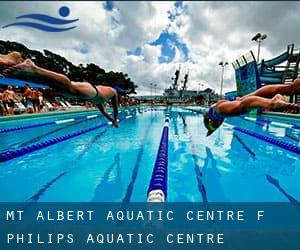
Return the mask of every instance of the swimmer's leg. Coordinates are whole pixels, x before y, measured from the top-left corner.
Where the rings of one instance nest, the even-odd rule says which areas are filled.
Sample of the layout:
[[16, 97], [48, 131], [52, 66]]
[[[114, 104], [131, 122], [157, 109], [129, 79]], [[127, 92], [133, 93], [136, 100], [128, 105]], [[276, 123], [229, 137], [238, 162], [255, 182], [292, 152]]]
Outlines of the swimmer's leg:
[[8, 67], [17, 64], [22, 63], [24, 60], [19, 52], [15, 51], [12, 52], [4, 55], [0, 55], [0, 65], [3, 65]]
[[41, 84], [47, 85], [47, 86], [55, 88], [59, 88], [60, 90], [75, 94], [76, 90], [73, 85], [71, 81], [67, 76], [51, 71], [47, 70], [36, 65], [29, 59], [28, 59], [23, 62], [16, 65], [10, 67], [3, 72], [5, 75], [9, 75], [9, 74], [19, 70], [19, 71], [31, 73], [36, 74], [40, 76], [52, 79], [56, 83], [53, 83], [50, 81], [41, 82]]

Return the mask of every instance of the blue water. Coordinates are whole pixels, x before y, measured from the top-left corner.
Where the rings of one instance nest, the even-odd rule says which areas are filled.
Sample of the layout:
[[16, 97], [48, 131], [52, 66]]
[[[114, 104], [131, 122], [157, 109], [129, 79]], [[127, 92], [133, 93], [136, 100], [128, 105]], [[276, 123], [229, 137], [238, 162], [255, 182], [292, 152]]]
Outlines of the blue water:
[[[106, 201], [134, 202], [147, 200], [147, 191], [157, 152], [166, 114], [170, 113], [168, 192], [167, 201], [205, 201], [292, 201], [300, 200], [300, 169], [299, 155], [233, 130], [232, 126], [238, 126], [299, 146], [300, 130], [269, 125], [260, 126], [253, 121], [247, 121], [239, 117], [227, 119], [221, 128], [210, 137], [206, 137], [201, 115], [192, 112], [182, 107], [158, 107], [141, 114], [132, 109], [131, 113], [132, 117], [121, 122], [119, 128], [105, 127], [0, 164], [0, 201]], [[76, 121], [71, 123], [41, 127], [9, 133], [1, 134], [0, 152], [64, 135], [101, 124], [106, 121], [102, 117], [86, 121]], [[63, 116], [55, 116], [0, 123], [0, 129], [82, 116], [71, 114]], [[297, 120], [281, 120], [282, 123], [299, 124]], [[121, 116], [129, 114], [122, 111]]]

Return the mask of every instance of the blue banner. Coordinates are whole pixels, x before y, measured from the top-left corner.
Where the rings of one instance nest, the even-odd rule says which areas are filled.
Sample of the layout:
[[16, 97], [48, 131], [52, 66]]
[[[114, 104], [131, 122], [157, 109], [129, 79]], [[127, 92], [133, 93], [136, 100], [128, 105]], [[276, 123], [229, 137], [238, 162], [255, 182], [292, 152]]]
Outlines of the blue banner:
[[257, 65], [255, 61], [253, 61], [241, 67], [237, 69], [236, 68], [235, 74], [236, 78], [237, 92], [238, 96], [243, 96], [255, 91], [255, 90], [261, 86], [257, 68]]
[[120, 249], [127, 247], [134, 249], [178, 249], [272, 249], [299, 249], [300, 241], [298, 235], [300, 231], [300, 204], [284, 203], [132, 203], [128, 204], [122, 203], [0, 203], [0, 249]]

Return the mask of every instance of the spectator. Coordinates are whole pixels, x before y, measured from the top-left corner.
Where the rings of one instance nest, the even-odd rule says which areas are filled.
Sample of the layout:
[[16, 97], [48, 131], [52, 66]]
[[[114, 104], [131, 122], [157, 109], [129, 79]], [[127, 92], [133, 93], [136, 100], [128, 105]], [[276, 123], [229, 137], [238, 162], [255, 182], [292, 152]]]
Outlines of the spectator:
[[24, 104], [27, 109], [28, 114], [29, 113], [33, 113], [34, 112], [32, 100], [32, 91], [27, 83], [26, 85], [25, 83], [24, 89], [24, 93], [22, 95], [23, 98], [25, 99]]
[[43, 93], [42, 92], [38, 90], [38, 96], [39, 106], [38, 104], [39, 113], [43, 108]]
[[39, 96], [38, 92], [40, 92], [36, 89], [33, 89], [32, 91], [32, 95], [31, 95], [33, 106], [34, 112], [39, 112]]
[[7, 112], [6, 107], [3, 102], [3, 96], [2, 89], [0, 89], [0, 115], [2, 116], [6, 116]]
[[8, 115], [14, 115], [14, 106], [16, 99], [16, 95], [14, 91], [12, 86], [10, 84], [7, 88], [7, 90], [5, 90], [2, 99], [3, 99], [3, 103], [7, 106], [7, 109]]
[[91, 102], [86, 101], [85, 104], [85, 108], [88, 109], [93, 109], [93, 106]]

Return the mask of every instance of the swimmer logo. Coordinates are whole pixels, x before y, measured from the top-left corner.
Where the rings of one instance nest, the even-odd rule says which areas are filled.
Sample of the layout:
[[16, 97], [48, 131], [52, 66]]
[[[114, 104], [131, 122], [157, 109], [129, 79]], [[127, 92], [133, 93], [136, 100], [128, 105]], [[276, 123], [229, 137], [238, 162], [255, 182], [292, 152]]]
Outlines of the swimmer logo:
[[[65, 27], [61, 27], [64, 25], [73, 23], [78, 21], [79, 19], [68, 20], [64, 19], [66, 17], [70, 14], [70, 10], [67, 6], [63, 6], [58, 10], [59, 14], [62, 18], [58, 18], [43, 14], [34, 13], [30, 14], [28, 14], [16, 17], [16, 19], [23, 19], [21, 20], [31, 19], [31, 21], [25, 21], [8, 24], [2, 27], [3, 29], [6, 28], [14, 26], [23, 26], [47, 32], [61, 32], [70, 30], [75, 28], [78, 26]], [[34, 21], [39, 21], [43, 23], [33, 22]], [[51, 25], [55, 25], [56, 26], [51, 26], [45, 25], [47, 24]]]

